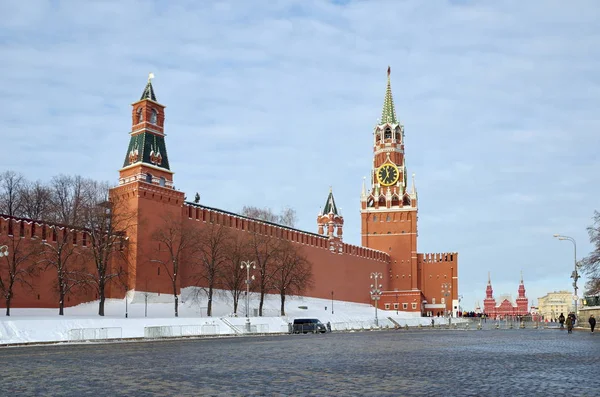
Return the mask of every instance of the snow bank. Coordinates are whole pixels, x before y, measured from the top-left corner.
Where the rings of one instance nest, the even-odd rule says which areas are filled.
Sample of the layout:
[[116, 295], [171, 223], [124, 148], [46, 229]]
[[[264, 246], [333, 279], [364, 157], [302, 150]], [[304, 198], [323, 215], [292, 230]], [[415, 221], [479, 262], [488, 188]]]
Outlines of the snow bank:
[[[106, 300], [105, 317], [97, 316], [98, 302], [91, 302], [67, 308], [64, 316], [58, 316], [58, 309], [11, 309], [11, 316], [0, 319], [0, 344], [47, 342], [70, 342], [84, 340], [105, 340], [127, 338], [195, 336], [216, 336], [273, 333], [288, 333], [288, 325], [295, 318], [317, 318], [324, 323], [330, 322], [333, 330], [367, 329], [375, 327], [375, 308], [370, 305], [339, 301], [333, 301], [333, 311], [331, 300], [301, 297], [288, 297], [285, 306], [286, 316], [280, 316], [280, 301], [277, 295], [266, 296], [262, 318], [258, 316], [258, 296], [250, 294], [249, 318], [245, 318], [246, 306], [245, 296], [241, 299], [237, 317], [233, 313], [232, 303], [227, 291], [217, 291], [213, 299], [213, 317], [206, 317], [207, 303], [206, 293], [196, 288], [185, 288], [180, 296], [179, 317], [174, 317], [174, 301], [172, 295], [129, 291], [126, 299]], [[431, 325], [431, 318], [423, 318], [416, 313], [377, 310], [378, 325], [382, 327]], [[435, 318], [436, 324], [447, 323], [447, 319]]]

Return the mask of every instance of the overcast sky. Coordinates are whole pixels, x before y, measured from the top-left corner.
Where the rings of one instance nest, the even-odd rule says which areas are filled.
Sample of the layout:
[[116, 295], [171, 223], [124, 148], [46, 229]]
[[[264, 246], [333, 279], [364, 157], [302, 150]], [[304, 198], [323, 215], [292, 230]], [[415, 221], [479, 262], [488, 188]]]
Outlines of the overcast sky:
[[496, 296], [517, 293], [521, 269], [530, 302], [552, 290], [572, 290], [573, 245], [553, 238], [555, 232], [575, 237], [580, 258], [591, 250], [586, 230], [599, 200], [600, 134], [600, 4], [596, 1], [434, 1], [359, 1], [273, 0], [257, 1], [79, 1], [3, 0], [0, 4], [0, 107], [1, 143], [0, 170], [13, 169], [32, 179], [49, 180], [53, 175], [77, 173], [116, 184], [129, 139], [132, 103], [139, 99], [151, 71], [157, 99], [166, 106], [167, 148], [176, 188], [185, 192], [190, 200], [199, 191], [203, 204], [237, 212], [245, 205], [267, 206], [278, 212], [285, 205], [297, 210], [301, 230], [316, 231], [316, 216], [331, 187], [345, 218], [344, 241], [360, 245], [360, 190], [372, 164], [372, 131], [381, 113], [389, 64], [396, 111], [406, 131], [406, 162], [409, 174], [415, 173], [419, 197], [419, 252], [459, 252], [460, 293], [467, 310], [483, 299], [489, 270]]

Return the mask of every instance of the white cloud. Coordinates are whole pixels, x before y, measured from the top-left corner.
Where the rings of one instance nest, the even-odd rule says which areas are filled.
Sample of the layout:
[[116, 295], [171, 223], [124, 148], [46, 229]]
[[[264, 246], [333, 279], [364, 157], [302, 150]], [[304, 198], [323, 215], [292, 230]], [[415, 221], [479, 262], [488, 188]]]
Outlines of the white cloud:
[[49, 179], [54, 174], [81, 172], [92, 177], [115, 181], [126, 150], [131, 115], [129, 105], [140, 97], [148, 71], [156, 73], [154, 84], [159, 101], [167, 105], [167, 145], [176, 186], [190, 196], [199, 191], [205, 204], [236, 211], [245, 205], [293, 206], [298, 212], [302, 229], [315, 230], [315, 215], [333, 184], [338, 205], [345, 209], [345, 240], [359, 244], [359, 197], [362, 180], [371, 170], [372, 128], [381, 111], [387, 66], [392, 65], [392, 85], [398, 115], [405, 125], [408, 174], [416, 173], [420, 202], [420, 248], [435, 251], [460, 251], [461, 289], [484, 291], [487, 273], [479, 276], [480, 268], [493, 269], [497, 280], [513, 281], [522, 266], [562, 279], [567, 289], [571, 281], [561, 273], [556, 253], [569, 250], [534, 230], [569, 230], [586, 253], [590, 249], [585, 231], [600, 194], [597, 160], [600, 88], [598, 66], [600, 59], [600, 9], [591, 0], [566, 7], [558, 1], [455, 3], [352, 1], [340, 5], [325, 1], [214, 2], [116, 1], [63, 3], [48, 1], [3, 1], [0, 12], [0, 117], [3, 152], [0, 169], [17, 169], [31, 178]]

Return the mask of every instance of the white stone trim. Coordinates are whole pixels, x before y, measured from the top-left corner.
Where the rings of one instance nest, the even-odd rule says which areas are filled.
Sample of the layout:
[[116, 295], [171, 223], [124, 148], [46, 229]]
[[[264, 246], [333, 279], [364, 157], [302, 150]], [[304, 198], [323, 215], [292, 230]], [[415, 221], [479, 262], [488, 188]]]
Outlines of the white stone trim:
[[141, 132], [148, 131], [164, 137], [168, 135], [167, 134], [163, 132], [146, 127], [145, 127], [134, 130], [133, 130], [128, 134], [131, 135]]
[[149, 168], [168, 173], [172, 175], [174, 174], [174, 172], [167, 169], [152, 165], [153, 164], [146, 163], [142, 161], [137, 162], [129, 165], [120, 169], [119, 172], [122, 171], [127, 170], [136, 166], [142, 165]]

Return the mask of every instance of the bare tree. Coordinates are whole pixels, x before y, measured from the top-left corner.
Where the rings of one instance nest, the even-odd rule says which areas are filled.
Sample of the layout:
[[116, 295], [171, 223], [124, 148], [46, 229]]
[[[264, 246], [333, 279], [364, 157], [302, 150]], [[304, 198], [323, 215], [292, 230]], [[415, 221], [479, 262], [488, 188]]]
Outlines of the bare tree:
[[22, 216], [30, 219], [37, 220], [46, 219], [51, 209], [51, 193], [50, 188], [39, 181], [34, 182], [27, 182], [23, 184], [20, 194], [22, 203], [21, 208], [21, 212]]
[[52, 178], [50, 185], [50, 206], [48, 220], [66, 225], [75, 226], [81, 224], [81, 214], [84, 206], [85, 194], [85, 188], [89, 185], [90, 181], [78, 176], [59, 175]]
[[179, 272], [182, 266], [188, 263], [194, 251], [198, 245], [200, 236], [197, 227], [192, 227], [186, 222], [182, 222], [181, 217], [171, 216], [164, 214], [161, 222], [153, 233], [152, 239], [157, 245], [155, 253], [150, 261], [159, 263], [166, 272], [171, 281], [174, 298], [175, 317], [178, 317], [178, 300], [177, 289]]
[[118, 280], [124, 275], [128, 257], [125, 253], [126, 233], [133, 225], [136, 219], [135, 213], [131, 212], [123, 201], [112, 202], [108, 201], [109, 185], [105, 183], [101, 183], [94, 181], [89, 181], [84, 194], [84, 205], [82, 209], [82, 222], [85, 229], [86, 245], [86, 256], [94, 265], [94, 271], [86, 273], [86, 283], [91, 286], [97, 292], [99, 299], [98, 315], [104, 316], [106, 293], [107, 286]]
[[22, 174], [9, 170], [0, 174], [0, 213], [11, 216], [19, 217], [21, 214], [22, 205], [21, 192], [23, 187], [26, 182]]
[[[28, 239], [23, 238], [23, 236], [13, 233], [9, 238], [6, 245], [8, 249], [8, 255], [0, 255], [0, 290], [6, 303], [6, 316], [10, 316], [11, 303], [14, 296], [14, 286], [18, 284], [33, 289], [31, 282], [31, 277], [36, 271], [38, 266], [37, 259], [41, 252], [41, 248], [39, 244], [31, 244]], [[17, 222], [9, 218], [9, 222]], [[0, 252], [6, 253], [6, 249]], [[20, 226], [19, 230], [24, 230]], [[18, 222], [24, 222], [23, 220]]]
[[600, 212], [594, 210], [593, 223], [587, 229], [590, 241], [594, 248], [582, 261], [582, 270], [586, 273], [589, 278], [586, 288], [588, 294], [600, 293]]
[[214, 289], [221, 282], [223, 274], [224, 268], [227, 262], [227, 254], [231, 235], [226, 228], [215, 223], [210, 223], [199, 233], [198, 244], [192, 253], [194, 262], [200, 267], [196, 277], [199, 284], [205, 286], [208, 299], [207, 312], [207, 316], [212, 316], [212, 308]]
[[260, 225], [254, 224], [255, 230], [250, 232], [249, 245], [250, 251], [256, 262], [256, 266], [258, 273], [257, 285], [259, 290], [260, 297], [259, 306], [259, 316], [263, 316], [263, 309], [265, 296], [270, 290], [272, 286], [271, 279], [278, 253], [278, 241], [275, 237], [262, 234], [258, 229]]
[[233, 300], [233, 311], [236, 315], [239, 305], [239, 300], [242, 293], [245, 292], [245, 288], [246, 270], [241, 269], [241, 262], [245, 260], [250, 256], [248, 244], [243, 235], [237, 232], [228, 242], [227, 249], [225, 253], [226, 260], [223, 267], [223, 274], [222, 279], [223, 287], [230, 293]]
[[297, 217], [296, 211], [293, 208], [285, 207], [279, 215], [279, 223], [286, 226], [292, 227], [296, 227]]
[[51, 212], [49, 217], [54, 221], [63, 224], [51, 228], [51, 243], [44, 241], [44, 260], [47, 268], [53, 268], [56, 272], [59, 301], [59, 315], [64, 315], [64, 308], [65, 300], [76, 288], [85, 286], [85, 280], [82, 270], [75, 261], [79, 255], [76, 243], [78, 229], [82, 224], [82, 213], [84, 198], [85, 180], [79, 176], [72, 177], [64, 175], [52, 178], [50, 187], [51, 193]]
[[302, 293], [313, 285], [312, 265], [294, 244], [288, 241], [280, 240], [275, 269], [272, 276], [272, 284], [275, 291], [279, 294], [281, 303], [280, 312], [283, 317], [285, 314], [285, 306], [286, 296], [297, 295]]
[[244, 206], [242, 209], [241, 214], [248, 217], [255, 219], [266, 221], [271, 223], [275, 223], [294, 228], [297, 220], [296, 211], [288, 207], [284, 208], [280, 214], [276, 214], [269, 208], [262, 208], [251, 206]]

